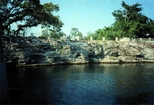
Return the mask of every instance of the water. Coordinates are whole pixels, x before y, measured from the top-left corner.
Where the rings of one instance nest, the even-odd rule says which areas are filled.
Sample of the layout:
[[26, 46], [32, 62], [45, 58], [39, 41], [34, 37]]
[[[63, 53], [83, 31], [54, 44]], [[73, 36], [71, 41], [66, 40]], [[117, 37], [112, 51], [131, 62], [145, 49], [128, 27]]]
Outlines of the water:
[[20, 89], [20, 95], [17, 103], [24, 104], [50, 104], [59, 105], [63, 104], [70, 105], [80, 105], [78, 104], [86, 105], [90, 104], [101, 105], [108, 105], [131, 104], [154, 104], [154, 73], [153, 64], [127, 64], [123, 65], [113, 64], [91, 64], [87, 65], [65, 65], [61, 66], [61, 65], [47, 67], [31, 68], [22, 68], [14, 70], [13, 68], [8, 68], [7, 71], [9, 84], [18, 84]]

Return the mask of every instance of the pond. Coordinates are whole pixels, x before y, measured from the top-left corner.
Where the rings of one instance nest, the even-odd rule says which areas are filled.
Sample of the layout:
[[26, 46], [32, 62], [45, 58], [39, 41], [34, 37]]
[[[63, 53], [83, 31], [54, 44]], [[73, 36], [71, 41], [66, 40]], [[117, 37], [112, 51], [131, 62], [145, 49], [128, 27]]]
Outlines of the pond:
[[[18, 99], [12, 103], [27, 104], [50, 104], [57, 105], [66, 104], [64, 105], [72, 104], [78, 105], [80, 104], [85, 105], [89, 104], [102, 105], [107, 105], [130, 104], [154, 104], [154, 68], [153, 64], [121, 64], [123, 65], [115, 64], [88, 64], [84, 65], [60, 65], [43, 67], [23, 68], [17, 68], [7, 67], [7, 73], [9, 86], [16, 83], [20, 89], [20, 93]], [[12, 98], [16, 96], [15, 94]]]

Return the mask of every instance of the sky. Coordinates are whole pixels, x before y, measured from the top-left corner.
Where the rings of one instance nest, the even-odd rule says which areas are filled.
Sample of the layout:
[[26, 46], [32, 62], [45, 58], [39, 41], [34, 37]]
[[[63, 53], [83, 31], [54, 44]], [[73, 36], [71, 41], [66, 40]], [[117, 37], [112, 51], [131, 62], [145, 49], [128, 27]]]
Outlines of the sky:
[[[112, 13], [115, 10], [122, 8], [121, 6], [122, 0], [44, 0], [40, 0], [42, 4], [45, 3], [51, 2], [54, 4], [58, 4], [60, 8], [60, 10], [56, 13], [53, 14], [61, 16], [60, 17], [60, 18], [64, 24], [62, 28], [62, 31], [67, 35], [69, 35], [71, 28], [75, 27], [76, 28], [85, 36], [89, 32], [93, 32], [97, 30], [97, 29], [101, 29], [105, 27], [103, 26], [111, 26], [114, 22], [115, 21], [113, 16]], [[142, 4], [143, 9], [142, 13], [150, 18], [154, 20], [154, 1], [152, 0], [123, 0], [127, 4], [131, 5], [137, 3]], [[40, 26], [35, 27], [27, 30], [31, 33], [41, 33], [41, 29]]]

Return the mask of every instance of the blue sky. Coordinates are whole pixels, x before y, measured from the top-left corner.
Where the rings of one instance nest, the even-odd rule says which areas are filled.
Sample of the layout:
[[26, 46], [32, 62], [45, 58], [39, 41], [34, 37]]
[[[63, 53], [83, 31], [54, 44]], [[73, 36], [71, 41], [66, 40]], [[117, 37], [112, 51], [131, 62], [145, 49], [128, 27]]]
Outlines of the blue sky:
[[[40, 0], [41, 2], [42, 3], [53, 2], [51, 3], [58, 4], [60, 8], [60, 11], [57, 12], [56, 15], [59, 15], [61, 20], [63, 21], [64, 25], [62, 28], [62, 31], [68, 35], [70, 32], [71, 28], [76, 27], [84, 35], [85, 35], [89, 32], [93, 32], [100, 28], [102, 28], [105, 26], [109, 26], [114, 22], [114, 18], [112, 14], [113, 11], [122, 8], [121, 5], [122, 0]], [[142, 13], [151, 18], [154, 20], [154, 1], [152, 0], [124, 0], [126, 4], [130, 4], [129, 5], [137, 3], [142, 4], [143, 9]], [[41, 33], [41, 30], [40, 26], [37, 27], [29, 29], [30, 32], [37, 33]]]

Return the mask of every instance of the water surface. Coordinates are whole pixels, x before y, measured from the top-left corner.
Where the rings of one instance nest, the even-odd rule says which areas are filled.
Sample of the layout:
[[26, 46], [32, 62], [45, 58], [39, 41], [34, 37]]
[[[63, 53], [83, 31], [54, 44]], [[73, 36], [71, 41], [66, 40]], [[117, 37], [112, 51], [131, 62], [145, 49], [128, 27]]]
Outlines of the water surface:
[[69, 104], [77, 105], [82, 104], [108, 105], [107, 104], [111, 105], [122, 104], [154, 104], [154, 73], [153, 64], [127, 64], [123, 65], [113, 64], [90, 64], [88, 65], [60, 65], [47, 67], [29, 68], [20, 68], [16, 69], [10, 68], [7, 69], [8, 77], [9, 84], [18, 84], [20, 89], [20, 95], [18, 103], [23, 104], [52, 104], [57, 105], [64, 104], [68, 105]]

